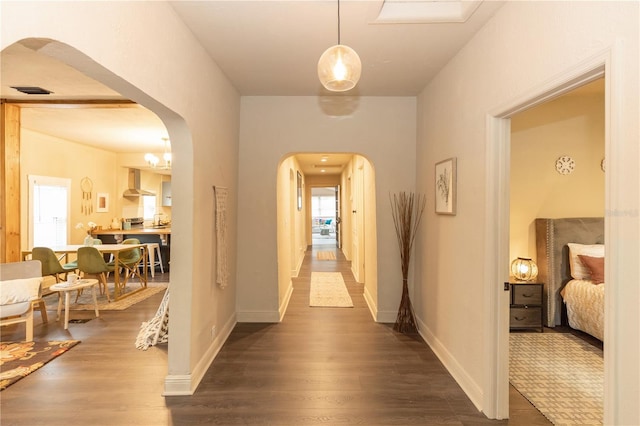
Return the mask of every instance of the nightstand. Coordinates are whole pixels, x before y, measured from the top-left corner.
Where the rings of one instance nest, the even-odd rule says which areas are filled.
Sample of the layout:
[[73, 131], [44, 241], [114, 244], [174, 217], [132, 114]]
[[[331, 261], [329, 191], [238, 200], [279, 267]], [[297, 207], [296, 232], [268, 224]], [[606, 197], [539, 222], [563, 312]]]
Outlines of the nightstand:
[[542, 302], [543, 298], [543, 283], [533, 283], [524, 282], [520, 283], [510, 283], [510, 330], [525, 329], [538, 329], [543, 332]]

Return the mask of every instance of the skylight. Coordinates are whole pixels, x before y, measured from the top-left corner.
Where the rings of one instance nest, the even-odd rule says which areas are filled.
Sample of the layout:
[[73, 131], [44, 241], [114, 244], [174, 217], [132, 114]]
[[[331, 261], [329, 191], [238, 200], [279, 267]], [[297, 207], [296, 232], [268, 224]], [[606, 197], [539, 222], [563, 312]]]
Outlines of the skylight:
[[464, 22], [469, 18], [482, 2], [482, 0], [470, 0], [466, 1], [456, 0], [385, 0], [375, 23], [460, 23]]

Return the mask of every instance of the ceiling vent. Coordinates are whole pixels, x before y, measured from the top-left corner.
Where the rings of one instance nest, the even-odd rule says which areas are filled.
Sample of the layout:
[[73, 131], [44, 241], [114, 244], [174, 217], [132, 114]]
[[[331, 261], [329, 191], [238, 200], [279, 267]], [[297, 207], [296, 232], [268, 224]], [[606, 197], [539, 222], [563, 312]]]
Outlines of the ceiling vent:
[[43, 88], [34, 86], [10, 86], [14, 89], [22, 93], [30, 95], [48, 95], [52, 93], [54, 93], [53, 92]]

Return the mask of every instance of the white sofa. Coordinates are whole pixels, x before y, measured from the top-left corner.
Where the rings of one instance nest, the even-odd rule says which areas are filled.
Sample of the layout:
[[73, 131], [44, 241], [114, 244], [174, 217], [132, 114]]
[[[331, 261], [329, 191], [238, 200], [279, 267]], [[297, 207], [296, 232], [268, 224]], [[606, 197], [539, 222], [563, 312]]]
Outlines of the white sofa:
[[34, 260], [29, 261], [0, 264], [0, 326], [24, 322], [26, 326], [26, 341], [33, 341], [33, 302], [38, 301], [41, 297], [41, 287], [43, 279], [41, 275], [41, 265], [40, 261]]

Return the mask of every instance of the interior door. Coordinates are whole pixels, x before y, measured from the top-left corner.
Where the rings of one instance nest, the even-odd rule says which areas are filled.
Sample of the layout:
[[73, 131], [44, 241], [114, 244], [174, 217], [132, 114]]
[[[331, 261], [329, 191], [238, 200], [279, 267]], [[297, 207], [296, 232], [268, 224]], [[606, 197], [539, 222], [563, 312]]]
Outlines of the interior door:
[[363, 260], [364, 248], [364, 205], [363, 201], [364, 191], [363, 184], [364, 180], [363, 171], [363, 163], [361, 159], [356, 166], [352, 182], [352, 192], [353, 196], [352, 207], [352, 220], [351, 224], [352, 228], [352, 272], [357, 282], [364, 282], [364, 264]]
[[337, 248], [341, 248], [341, 209], [340, 211], [341, 205], [340, 203], [341, 197], [340, 185], [335, 185], [335, 224], [336, 246]]

